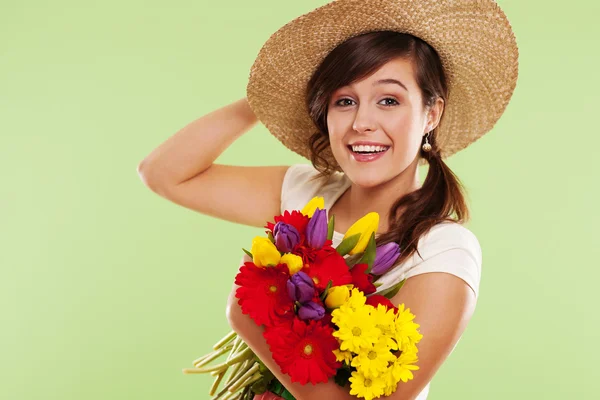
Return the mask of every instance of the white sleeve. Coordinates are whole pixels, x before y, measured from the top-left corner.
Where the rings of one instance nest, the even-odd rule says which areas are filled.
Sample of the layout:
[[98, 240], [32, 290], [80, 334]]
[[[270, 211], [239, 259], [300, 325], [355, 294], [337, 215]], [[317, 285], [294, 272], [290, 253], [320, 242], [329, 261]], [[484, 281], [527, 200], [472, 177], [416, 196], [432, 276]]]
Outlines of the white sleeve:
[[305, 164], [294, 164], [289, 167], [284, 176], [281, 192], [281, 214], [286, 210], [302, 209], [307, 202], [318, 192], [319, 184], [313, 181], [308, 180], [319, 172], [311, 165]]
[[482, 254], [478, 239], [470, 230], [458, 223], [444, 223], [431, 229], [422, 239], [419, 243], [419, 248], [422, 258], [415, 252], [413, 256], [416, 260], [415, 265], [408, 270], [404, 278], [408, 278], [420, 274], [432, 272], [443, 272], [455, 275], [465, 281], [474, 291], [476, 298], [478, 297], [481, 276]]

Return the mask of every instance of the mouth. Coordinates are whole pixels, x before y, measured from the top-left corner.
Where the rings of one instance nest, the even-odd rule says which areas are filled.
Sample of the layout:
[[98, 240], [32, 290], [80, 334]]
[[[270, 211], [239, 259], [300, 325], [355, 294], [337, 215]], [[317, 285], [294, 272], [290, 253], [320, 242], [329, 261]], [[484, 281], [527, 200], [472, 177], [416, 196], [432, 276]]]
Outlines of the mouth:
[[356, 161], [362, 163], [370, 162], [375, 161], [383, 157], [387, 153], [391, 146], [387, 146], [382, 149], [384, 150], [376, 151], [354, 151], [351, 145], [348, 145], [347, 147], [349, 151], [352, 158]]
[[349, 151], [353, 154], [358, 155], [373, 155], [382, 154], [389, 150], [391, 146], [382, 146], [384, 150], [374, 151], [354, 151], [351, 145], [348, 145], [347, 147]]

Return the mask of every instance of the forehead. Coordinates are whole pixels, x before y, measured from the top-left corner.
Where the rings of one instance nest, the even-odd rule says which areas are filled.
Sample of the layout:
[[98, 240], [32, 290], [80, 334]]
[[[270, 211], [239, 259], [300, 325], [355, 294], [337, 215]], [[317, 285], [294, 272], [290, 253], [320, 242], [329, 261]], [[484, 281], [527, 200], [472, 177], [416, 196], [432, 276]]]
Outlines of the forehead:
[[411, 60], [403, 58], [395, 58], [395, 59], [388, 61], [372, 74], [360, 80], [355, 81], [347, 86], [359, 90], [369, 90], [377, 88], [377, 86], [373, 86], [373, 82], [383, 79], [396, 79], [403, 83], [407, 88], [409, 93], [413, 92], [416, 87], [413, 65]]

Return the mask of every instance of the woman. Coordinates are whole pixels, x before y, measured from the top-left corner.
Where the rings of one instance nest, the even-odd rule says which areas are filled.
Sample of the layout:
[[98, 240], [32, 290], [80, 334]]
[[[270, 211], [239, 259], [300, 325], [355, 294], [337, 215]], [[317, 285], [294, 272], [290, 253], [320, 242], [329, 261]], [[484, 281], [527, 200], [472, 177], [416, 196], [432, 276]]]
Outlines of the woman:
[[[288, 209], [299, 209], [317, 194], [325, 198], [325, 208], [336, 217], [335, 247], [352, 223], [370, 211], [378, 212], [382, 219], [377, 234], [378, 245], [393, 241], [400, 243], [402, 252], [394, 267], [380, 278], [379, 292], [406, 278], [401, 291], [391, 300], [396, 305], [403, 303], [414, 313], [423, 338], [419, 344], [419, 370], [414, 372], [414, 379], [400, 383], [390, 399], [426, 399], [432, 377], [454, 349], [473, 314], [478, 296], [482, 262], [481, 249], [475, 235], [462, 224], [470, 219], [461, 184], [443, 160], [469, 145], [491, 129], [504, 111], [516, 85], [518, 52], [510, 24], [494, 1], [415, 1], [337, 0], [298, 18], [278, 30], [265, 44], [253, 65], [246, 97], [194, 121], [153, 151], [137, 168], [142, 178], [153, 191], [174, 202], [214, 217], [262, 228], [266, 221]], [[267, 167], [239, 167], [212, 163], [228, 146], [259, 120], [287, 147], [310, 160], [311, 164]], [[229, 298], [228, 318], [232, 326], [296, 399], [351, 399], [347, 389], [333, 383], [301, 386], [279, 371], [257, 326], [238, 309], [234, 286]], [[418, 165], [429, 164], [427, 176], [421, 186]], [[277, 398], [269, 392], [262, 398]]]

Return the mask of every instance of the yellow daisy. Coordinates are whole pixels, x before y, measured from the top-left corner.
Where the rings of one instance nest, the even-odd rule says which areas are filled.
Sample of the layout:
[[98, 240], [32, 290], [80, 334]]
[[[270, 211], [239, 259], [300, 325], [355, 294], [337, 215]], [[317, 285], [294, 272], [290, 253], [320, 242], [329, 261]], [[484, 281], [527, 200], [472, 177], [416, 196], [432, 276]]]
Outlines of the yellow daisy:
[[389, 396], [395, 392], [397, 388], [398, 383], [395, 379], [392, 372], [392, 368], [390, 366], [381, 376], [381, 378], [385, 381], [386, 385], [384, 389], [384, 396]]
[[375, 326], [372, 316], [370, 314], [368, 307], [364, 307], [356, 311], [346, 312], [342, 312], [341, 308], [334, 311], [337, 312], [336, 317], [336, 324], [340, 330], [335, 331], [332, 335], [341, 341], [340, 350], [344, 351], [348, 350], [357, 354], [362, 347], [368, 347], [377, 342], [378, 338], [381, 334], [381, 330]]
[[413, 379], [413, 374], [410, 370], [418, 370], [420, 366], [412, 365], [418, 361], [417, 348], [413, 346], [411, 349], [402, 352], [391, 367], [393, 377], [396, 383], [401, 380], [404, 382]]
[[347, 303], [348, 306], [354, 310], [357, 310], [365, 306], [366, 302], [366, 298], [363, 292], [356, 288], [352, 288], [351, 294], [349, 299]]
[[354, 356], [350, 351], [343, 351], [336, 349], [332, 351], [336, 356], [336, 361], [346, 362], [349, 366]]
[[350, 394], [361, 398], [362, 396], [366, 400], [372, 400], [373, 398], [380, 397], [384, 392], [386, 385], [385, 380], [380, 377], [372, 377], [368, 378], [359, 372], [357, 371], [353, 371], [349, 380], [351, 383]]
[[393, 350], [398, 350], [398, 346], [396, 341], [394, 340], [396, 335], [395, 328], [395, 319], [396, 317], [392, 308], [388, 310], [386, 306], [380, 304], [372, 310], [371, 315], [372, 315], [376, 325], [382, 332], [382, 337], [385, 337], [388, 346]]
[[390, 362], [394, 362], [396, 360], [396, 356], [391, 352], [386, 340], [385, 337], [381, 337], [377, 342], [370, 346], [362, 349], [352, 361], [351, 366], [356, 367], [358, 371], [369, 377], [377, 377], [386, 371]]
[[404, 304], [401, 304], [398, 308], [398, 313], [395, 320], [395, 338], [398, 343], [400, 349], [404, 349], [408, 344], [416, 344], [424, 337], [419, 333], [417, 329], [420, 325], [413, 322], [415, 315], [410, 312], [410, 308], [404, 309]]

